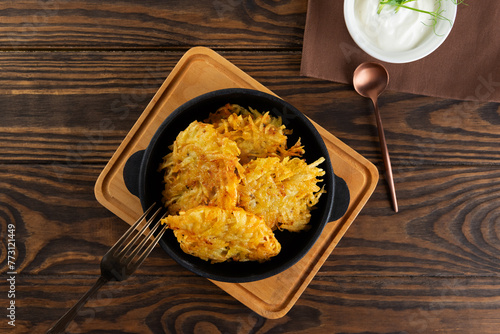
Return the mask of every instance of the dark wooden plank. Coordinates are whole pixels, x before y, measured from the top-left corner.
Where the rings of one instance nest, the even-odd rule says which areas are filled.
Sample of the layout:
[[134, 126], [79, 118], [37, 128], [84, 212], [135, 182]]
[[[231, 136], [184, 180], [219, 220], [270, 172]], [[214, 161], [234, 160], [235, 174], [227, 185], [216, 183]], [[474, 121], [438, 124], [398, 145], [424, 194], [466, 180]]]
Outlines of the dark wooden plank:
[[[418, 277], [352, 277], [340, 278], [334, 277], [317, 277], [308, 288], [298, 304], [313, 307], [303, 310], [312, 316], [316, 313], [322, 323], [332, 324], [326, 327], [338, 333], [494, 333], [498, 331], [499, 281], [498, 277], [486, 278], [469, 278], [443, 277], [422, 278]], [[315, 304], [322, 312], [315, 312]]]
[[[278, 1], [229, 0], [171, 1], [75, 1], [71, 2], [26, 0], [0, 3], [0, 70], [0, 229], [6, 232], [8, 223], [16, 225], [16, 327], [13, 332], [5, 317], [0, 323], [0, 332], [44, 333], [97, 279], [101, 257], [129, 226], [96, 202], [92, 191], [98, 174], [186, 49], [197, 44], [212, 47], [293, 105], [383, 169], [374, 119], [369, 101], [358, 96], [350, 86], [299, 76], [300, 61], [307, 2], [302, 0]], [[456, 101], [386, 91], [379, 101], [392, 160], [401, 211], [397, 215], [392, 212], [383, 175], [373, 196], [291, 311], [282, 319], [267, 321], [208, 281], [180, 267], [158, 247], [129, 281], [106, 285], [70, 327], [70, 332], [143, 333], [470, 333], [498, 333], [500, 300], [500, 223], [500, 151], [500, 104]], [[6, 288], [7, 255], [5, 244], [0, 250], [0, 276]], [[2, 292], [0, 302], [5, 308], [12, 299]]]
[[[500, 306], [500, 282], [498, 278], [464, 278], [446, 277], [420, 278], [398, 277], [318, 277], [311, 283], [297, 303], [284, 318], [273, 320], [266, 319], [254, 313], [208, 281], [198, 277], [163, 277], [134, 276], [121, 283], [112, 282], [102, 288], [95, 298], [88, 303], [68, 329], [69, 333], [83, 333], [103, 331], [107, 333], [313, 333], [328, 334], [333, 333], [498, 333], [500, 322], [497, 311]], [[87, 276], [51, 276], [39, 275], [19, 278], [17, 283], [18, 295], [16, 322], [16, 330], [20, 333], [43, 333], [92, 285], [96, 278]], [[5, 305], [8, 301], [3, 293], [0, 297], [0, 304]], [[6, 329], [8, 325], [3, 321], [0, 328]]]
[[[104, 166], [77, 165], [64, 167], [48, 165], [4, 165], [0, 170], [0, 211], [2, 231], [6, 231], [9, 224], [15, 225], [16, 263], [17, 273], [38, 274], [98, 274], [100, 260], [105, 253], [119, 238], [129, 226], [98, 203], [95, 199], [93, 189], [97, 178]], [[188, 271], [184, 271], [158, 247], [148, 259], [144, 272], [154, 274], [159, 268], [191, 275]], [[7, 252], [1, 252], [1, 273], [8, 272]]]
[[[500, 243], [498, 231], [500, 212], [500, 171], [495, 167], [434, 167], [430, 168], [417, 168], [395, 175], [401, 211], [397, 215], [391, 210], [386, 185], [382, 178], [373, 196], [322, 268], [320, 273], [335, 276], [404, 276], [408, 275], [421, 276], [447, 275], [472, 277], [497, 275], [500, 270]], [[16, 225], [16, 243], [18, 251], [16, 266], [19, 273], [55, 275], [82, 274], [98, 274], [100, 258], [129, 226], [104, 208], [94, 199], [93, 186], [103, 166], [83, 165], [55, 169], [50, 165], [3, 165], [0, 171], [0, 203], [1, 227], [4, 232], [9, 224]], [[182, 275], [193, 275], [178, 265], [158, 248], [139, 271], [140, 274], [173, 276]], [[6, 272], [6, 252], [1, 252], [1, 271]]]
[[357, 219], [353, 223], [329, 259], [321, 269], [325, 272], [339, 276], [360, 275], [435, 275], [496, 276], [500, 269], [500, 241], [499, 237], [500, 215], [500, 173], [497, 168], [488, 168], [466, 167], [460, 168], [438, 167], [424, 167], [395, 173], [395, 182], [401, 211], [397, 214], [391, 211], [387, 182], [382, 178], [376, 191]]
[[[0, 104], [2, 108], [0, 135], [3, 144], [0, 148], [0, 163], [54, 163], [65, 166], [84, 161], [88, 163], [106, 163], [163, 81], [181, 57], [183, 52], [32, 52], [9, 52], [0, 54], [0, 63], [4, 75], [0, 79]], [[397, 170], [427, 165], [499, 165], [500, 153], [497, 148], [500, 137], [500, 103], [476, 103], [419, 96], [388, 91], [380, 99], [380, 106], [392, 161]], [[293, 52], [222, 52], [224, 56], [282, 97], [293, 104], [314, 120], [373, 162], [382, 165], [375, 122], [369, 101], [358, 96], [350, 86], [300, 76], [300, 54]], [[19, 76], [30, 79], [19, 81]]]
[[300, 49], [304, 30], [307, 2], [302, 0], [284, 1], [212, 0], [202, 0], [191, 2], [182, 0], [164, 1], [156, 0], [144, 2], [128, 1], [51, 1], [24, 0], [13, 3], [3, 1], [0, 5], [0, 21], [3, 22], [0, 38], [0, 48], [6, 50], [45, 48], [51, 49], [72, 48], [113, 49], [122, 48], [135, 49], [168, 48], [183, 49], [196, 45], [233, 49], [238, 48], [261, 49], [286, 48]]

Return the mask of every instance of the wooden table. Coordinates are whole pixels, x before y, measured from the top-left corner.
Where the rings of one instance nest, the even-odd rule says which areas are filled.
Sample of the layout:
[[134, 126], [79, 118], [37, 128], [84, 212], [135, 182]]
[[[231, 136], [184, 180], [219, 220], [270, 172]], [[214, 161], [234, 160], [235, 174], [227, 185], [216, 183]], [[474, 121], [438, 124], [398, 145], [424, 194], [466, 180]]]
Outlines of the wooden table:
[[[359, 97], [350, 86], [301, 76], [299, 72], [307, 1], [180, 0], [136, 2], [1, 1], [0, 68], [0, 159], [1, 285], [0, 304], [2, 311], [0, 330], [4, 333], [44, 333], [98, 279], [100, 258], [129, 226], [97, 202], [93, 193], [97, 177], [176, 63], [189, 48], [200, 45], [211, 48], [296, 107], [381, 169], [381, 178], [372, 197], [292, 309], [283, 318], [271, 320], [258, 315], [211, 282], [184, 269], [157, 247], [135, 275], [124, 282], [105, 285], [67, 330], [72, 333], [484, 333], [500, 333], [500, 104], [484, 102], [472, 103], [388, 91], [379, 100], [394, 171], [400, 209], [397, 214], [392, 211], [379, 148], [375, 120], [368, 100]], [[9, 237], [15, 244], [15, 253], [10, 253]]]

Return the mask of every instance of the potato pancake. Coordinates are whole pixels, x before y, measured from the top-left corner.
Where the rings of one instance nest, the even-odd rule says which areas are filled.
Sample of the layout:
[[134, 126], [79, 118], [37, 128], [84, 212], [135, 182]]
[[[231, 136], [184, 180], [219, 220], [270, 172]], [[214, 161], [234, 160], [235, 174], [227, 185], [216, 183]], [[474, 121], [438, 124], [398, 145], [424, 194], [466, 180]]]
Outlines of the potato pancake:
[[212, 122], [217, 131], [226, 137], [236, 142], [240, 150], [240, 160], [241, 164], [245, 164], [253, 159], [273, 156], [283, 158], [287, 156], [299, 156], [303, 154], [304, 150], [299, 139], [291, 148], [287, 149], [287, 134], [291, 134], [291, 130], [287, 130], [282, 123], [281, 118], [271, 117], [269, 112], [263, 114], [251, 108], [248, 110], [236, 104], [226, 104], [211, 115], [207, 121]]
[[186, 253], [214, 263], [230, 260], [235, 261], [264, 261], [280, 253], [281, 247], [270, 228], [266, 224], [263, 219], [240, 208], [235, 208], [228, 210], [210, 206], [199, 206], [175, 216], [168, 216], [162, 220], [174, 233], [182, 250]]
[[164, 180], [165, 186], [163, 193], [164, 205], [168, 208], [169, 214], [175, 214], [182, 210], [187, 210], [200, 205], [212, 205], [230, 209], [237, 204], [237, 188], [240, 178], [235, 171], [242, 168], [238, 161], [239, 150], [235, 142], [220, 135], [211, 124], [207, 124], [195, 121], [189, 125], [187, 129], [180, 132], [171, 148], [172, 152], [165, 156], [159, 170], [165, 170]]
[[239, 206], [256, 215], [263, 218], [271, 229], [287, 230], [296, 232], [306, 229], [311, 217], [310, 211], [317, 203], [323, 191], [316, 183], [322, 181], [318, 178], [324, 175], [324, 171], [316, 166], [325, 160], [322, 158], [309, 165], [303, 159], [286, 157], [283, 161], [278, 158], [273, 157], [269, 158], [260, 158], [252, 161], [244, 166], [245, 170], [243, 178], [238, 190], [240, 194]]
[[281, 119], [233, 104], [227, 104], [210, 115], [205, 122], [194, 121], [178, 135], [174, 143], [169, 147], [172, 152], [165, 156], [160, 168], [164, 173], [163, 201], [170, 215], [162, 221], [173, 230], [183, 252], [214, 263], [228, 261], [265, 261], [278, 254], [282, 248], [273, 231], [277, 229], [295, 232], [307, 229], [311, 216], [310, 212], [317, 203], [324, 189], [317, 186], [325, 172], [317, 166], [326, 159], [321, 158], [309, 165], [300, 157], [305, 153], [299, 139], [291, 148], [287, 148], [288, 136], [291, 132], [282, 123]]

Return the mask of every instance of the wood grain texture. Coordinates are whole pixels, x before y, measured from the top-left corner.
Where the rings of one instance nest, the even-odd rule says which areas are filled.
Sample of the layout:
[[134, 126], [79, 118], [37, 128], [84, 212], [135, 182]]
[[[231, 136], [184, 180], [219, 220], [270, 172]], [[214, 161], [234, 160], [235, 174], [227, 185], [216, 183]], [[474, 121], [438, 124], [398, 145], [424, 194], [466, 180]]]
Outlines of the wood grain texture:
[[[0, 103], [3, 107], [0, 137], [5, 143], [0, 149], [0, 160], [68, 164], [81, 160], [90, 163], [103, 163], [107, 161], [183, 53], [179, 52], [124, 52], [120, 53], [94, 52], [40, 52], [28, 53], [17, 52], [0, 54], [0, 68], [5, 72], [0, 81]], [[500, 152], [497, 148], [500, 137], [500, 103], [477, 103], [433, 98], [387, 91], [379, 101], [392, 163], [407, 169], [423, 165], [499, 165]], [[369, 100], [359, 97], [351, 87], [299, 76], [300, 54], [293, 52], [248, 53], [244, 52], [221, 52], [223, 56], [296, 107], [374, 163], [380, 163], [376, 125]], [[21, 73], [31, 80], [17, 80], [15, 73]]]
[[[498, 280], [490, 278], [473, 278], [435, 277], [431, 278], [379, 277], [353, 278], [317, 277], [294, 307], [285, 317], [275, 320], [266, 319], [247, 309], [210, 282], [196, 277], [168, 277], [139, 275], [121, 283], [111, 282], [102, 289], [68, 328], [68, 333], [97, 333], [106, 327], [106, 333], [309, 333], [329, 334], [333, 333], [470, 333], [496, 334], [500, 323], [496, 312], [500, 305]], [[19, 311], [18, 333], [42, 333], [94, 283], [95, 277], [73, 275], [69, 276], [25, 276], [18, 286], [23, 295], [23, 304]], [[5, 303], [5, 296], [0, 295], [0, 303]], [[7, 329], [2, 322], [0, 329]], [[60, 290], [67, 291], [62, 297]]]
[[[388, 196], [385, 184], [382, 179], [373, 196], [319, 272], [324, 275], [339, 276], [433, 276], [496, 277], [500, 269], [500, 245], [499, 234], [500, 212], [500, 173], [497, 168], [485, 167], [427, 167], [404, 172], [395, 176], [402, 211], [395, 215], [387, 204]], [[83, 165], [54, 170], [52, 165], [3, 165], [0, 174], [0, 197], [3, 231], [9, 223], [15, 224], [18, 234], [19, 254], [17, 264], [18, 272], [29, 275], [42, 274], [49, 275], [98, 274], [100, 258], [125, 230], [128, 225], [120, 221], [95, 201], [93, 187], [102, 167]], [[189, 274], [158, 248], [139, 270], [139, 274], [176, 276], [180, 271], [184, 275]], [[6, 271], [6, 253], [2, 252], [2, 272]]]
[[302, 0], [98, 1], [21, 0], [0, 2], [0, 190], [0, 309], [7, 305], [7, 246], [4, 235], [9, 222], [16, 225], [17, 266], [16, 295], [17, 317], [15, 329], [6, 323], [5, 313], [1, 313], [0, 331], [7, 333], [43, 333], [96, 281], [101, 257], [128, 226], [97, 203], [92, 192], [97, 176], [170, 71], [186, 50], [197, 45], [211, 47], [377, 165], [382, 175], [375, 193], [299, 300], [285, 317], [275, 320], [263, 319], [210, 282], [182, 268], [157, 248], [135, 275], [123, 283], [106, 286], [70, 327], [70, 333], [498, 333], [500, 326], [500, 177], [499, 170], [500, 104], [457, 101], [386, 91], [379, 101], [394, 171], [401, 213], [391, 212], [370, 102], [358, 96], [350, 86], [300, 76], [299, 71], [307, 1]]
[[0, 20], [4, 23], [0, 37], [0, 49], [17, 50], [41, 48], [58, 49], [76, 48], [97, 49], [124, 49], [178, 48], [186, 49], [194, 45], [234, 49], [239, 48], [255, 49], [292, 48], [301, 49], [306, 15], [306, 1], [297, 0], [279, 1], [257, 0], [205, 0], [195, 1], [174, 0], [166, 2], [158, 0], [141, 2], [131, 1], [61, 1], [57, 0], [39, 1], [29, 1], [3, 2], [0, 6]]

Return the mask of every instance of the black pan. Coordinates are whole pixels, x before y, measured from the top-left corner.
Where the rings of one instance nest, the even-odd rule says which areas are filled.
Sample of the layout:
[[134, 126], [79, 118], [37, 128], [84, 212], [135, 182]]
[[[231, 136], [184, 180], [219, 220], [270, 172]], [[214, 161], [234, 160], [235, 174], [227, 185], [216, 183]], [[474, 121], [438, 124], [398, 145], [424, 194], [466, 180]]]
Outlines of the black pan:
[[316, 207], [311, 213], [310, 230], [297, 233], [276, 231], [275, 234], [282, 246], [280, 254], [265, 263], [251, 262], [229, 262], [213, 264], [183, 252], [172, 232], [169, 229], [160, 242], [161, 247], [177, 262], [194, 273], [213, 280], [236, 283], [253, 281], [263, 279], [279, 273], [293, 265], [305, 255], [317, 240], [326, 224], [343, 216], [349, 203], [349, 190], [344, 180], [335, 176], [327, 149], [320, 135], [311, 123], [301, 112], [285, 101], [272, 95], [258, 91], [246, 89], [226, 89], [210, 92], [186, 102], [165, 119], [154, 135], [145, 151], [138, 151], [130, 157], [124, 169], [124, 177], [127, 187], [131, 193], [139, 197], [143, 208], [147, 208], [154, 202], [161, 203], [161, 196], [163, 175], [157, 171], [163, 157], [169, 152], [168, 146], [172, 144], [179, 132], [185, 129], [194, 120], [203, 121], [209, 114], [227, 103], [236, 103], [246, 108], [251, 107], [261, 112], [269, 111], [273, 116], [281, 116], [285, 127], [294, 131], [289, 137], [289, 147], [300, 137], [305, 149], [304, 159], [310, 164], [323, 156], [326, 160], [319, 166], [326, 171], [323, 180], [327, 193], [322, 195]]

